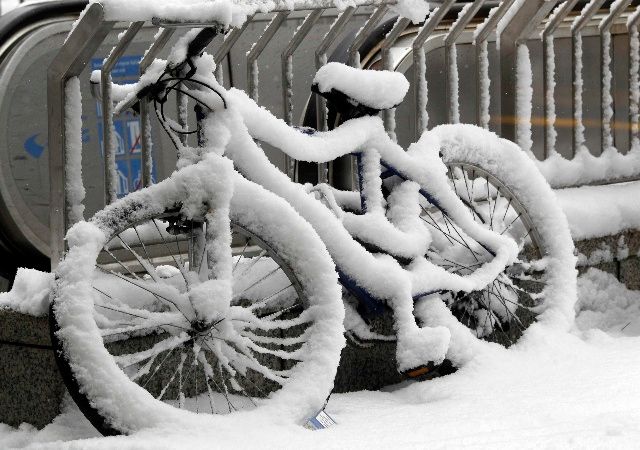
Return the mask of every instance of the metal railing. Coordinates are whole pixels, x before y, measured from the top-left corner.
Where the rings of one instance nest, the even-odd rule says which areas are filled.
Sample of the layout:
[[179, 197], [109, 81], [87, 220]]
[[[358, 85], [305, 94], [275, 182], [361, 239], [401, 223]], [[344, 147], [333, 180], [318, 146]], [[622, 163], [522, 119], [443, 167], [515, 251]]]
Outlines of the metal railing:
[[[416, 26], [406, 19], [395, 20], [388, 32], [368, 55], [360, 55], [362, 45], [383, 20], [393, 17], [390, 7], [394, 0], [358, 1], [358, 8], [351, 6], [338, 13], [327, 0], [319, 8], [315, 2], [296, 3], [304, 13], [301, 24], [286, 40], [280, 51], [281, 109], [274, 111], [290, 124], [296, 124], [293, 105], [296, 74], [294, 55], [322, 17], [332, 14], [336, 17], [316, 47], [312, 60], [316, 69], [323, 65], [345, 31], [353, 27], [353, 17], [364, 12], [366, 18], [347, 46], [347, 62], [354, 66], [369, 66], [377, 57], [387, 70], [401, 70], [396, 48], [406, 46], [413, 80], [412, 118], [414, 137], [430, 126], [430, 111], [435, 107], [446, 107], [448, 122], [460, 122], [460, 80], [458, 70], [458, 50], [463, 46], [473, 46], [476, 76], [474, 121], [481, 126], [498, 132], [505, 138], [521, 142], [531, 139], [531, 128], [536, 119], [531, 114], [531, 105], [523, 105], [522, 87], [527, 85], [527, 75], [520, 70], [528, 57], [527, 45], [542, 45], [543, 51], [542, 64], [532, 67], [533, 73], [542, 73], [544, 107], [542, 120], [544, 149], [541, 159], [556, 153], [557, 136], [555, 44], [560, 39], [571, 37], [573, 53], [573, 113], [569, 120], [573, 133], [573, 155], [584, 147], [582, 42], [585, 35], [598, 35], [601, 42], [601, 141], [603, 149], [612, 148], [616, 144], [613, 122], [621, 117], [612, 96], [612, 66], [617, 60], [611, 57], [612, 35], [628, 35], [630, 69], [627, 76], [629, 148], [639, 147], [640, 98], [638, 25], [640, 21], [640, 11], [632, 0], [621, 0], [608, 9], [604, 0], [581, 1], [577, 0], [475, 1], [462, 3], [451, 0], [432, 2], [434, 7], [423, 25]], [[64, 248], [63, 236], [70, 225], [81, 218], [71, 213], [82, 198], [72, 194], [74, 181], [70, 162], [80, 158], [79, 151], [67, 134], [65, 88], [81, 71], [116, 23], [105, 19], [102, 4], [95, 3], [90, 6], [49, 69], [48, 82], [49, 133], [51, 183], [51, 262], [55, 265]], [[102, 67], [102, 106], [104, 114], [105, 198], [107, 204], [115, 199], [113, 184], [116, 176], [112, 121], [113, 105], [110, 86], [110, 71], [143, 26], [143, 22], [130, 23]], [[283, 42], [274, 38], [293, 13], [288, 10], [274, 11], [267, 25], [246, 54], [246, 90], [255, 101], [260, 101], [260, 79], [259, 58], [266, 48]], [[432, 105], [429, 100], [429, 85], [434, 81], [427, 76], [432, 51], [444, 47], [446, 68], [440, 76], [444, 76], [448, 102], [444, 105]], [[218, 64], [216, 74], [221, 82], [224, 75], [224, 62], [256, 16], [218, 41], [211, 50]], [[141, 104], [142, 127], [143, 185], [151, 184], [150, 120], [148, 104]], [[168, 42], [176, 29], [159, 20], [165, 27], [141, 62], [142, 71]], [[322, 98], [315, 98], [317, 129], [329, 129], [327, 108]], [[396, 137], [395, 110], [384, 112], [384, 123], [390, 135]], [[284, 169], [291, 177], [295, 177], [295, 164], [287, 159]], [[327, 166], [318, 167], [318, 180], [327, 181]], [[490, 58], [489, 44], [498, 41], [493, 51], [494, 57]], [[490, 84], [500, 94], [491, 96]]]

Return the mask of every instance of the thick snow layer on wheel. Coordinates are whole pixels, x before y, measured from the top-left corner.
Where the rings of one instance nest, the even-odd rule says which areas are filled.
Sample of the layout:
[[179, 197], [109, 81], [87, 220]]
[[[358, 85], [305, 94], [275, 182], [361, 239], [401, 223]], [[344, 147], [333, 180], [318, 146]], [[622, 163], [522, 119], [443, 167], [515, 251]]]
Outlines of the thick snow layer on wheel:
[[360, 104], [379, 110], [389, 109], [399, 105], [403, 100], [409, 89], [409, 83], [403, 74], [399, 72], [357, 69], [337, 62], [331, 62], [319, 69], [314, 78], [313, 82], [318, 85], [320, 92], [326, 93], [334, 89], [343, 93]]
[[512, 190], [526, 209], [534, 222], [538, 225], [548, 270], [552, 277], [548, 279], [545, 291], [545, 311], [538, 317], [540, 322], [551, 324], [562, 329], [567, 329], [573, 324], [576, 295], [576, 274], [575, 265], [576, 259], [573, 254], [573, 243], [566, 218], [553, 192], [542, 176], [536, 169], [535, 164], [512, 142], [501, 139], [497, 135], [471, 125], [456, 126], [444, 125], [434, 129], [432, 133], [439, 137], [444, 161], [465, 161], [475, 163], [492, 173]]
[[[211, 426], [211, 418], [191, 414], [155, 400], [149, 393], [129, 380], [117, 366], [103, 345], [99, 331], [93, 319], [92, 284], [96, 257], [111, 235], [126, 223], [161, 212], [179, 202], [185, 202], [185, 211], [206, 200], [211, 203], [220, 183], [232, 183], [231, 218], [241, 223], [266, 239], [281, 243], [281, 249], [307, 290], [306, 294], [312, 306], [308, 311], [313, 318], [304, 360], [295, 366], [288, 382], [255, 412], [239, 412], [248, 419], [261, 411], [285, 421], [300, 421], [313, 414], [321, 407], [331, 389], [344, 339], [342, 323], [344, 318], [341, 295], [333, 265], [322, 243], [309, 225], [303, 220], [281, 199], [234, 174], [229, 178], [229, 161], [211, 155], [207, 160], [175, 173], [172, 177], [152, 187], [132, 194], [101, 211], [89, 222], [81, 222], [70, 230], [67, 237], [71, 249], [56, 271], [57, 285], [52, 295], [56, 317], [61, 329], [57, 334], [63, 344], [66, 355], [83, 392], [104, 417], [109, 418], [112, 426], [126, 432], [152, 427], [170, 426], [176, 429], [196, 422], [203, 426]], [[229, 418], [217, 417], [222, 423]]]

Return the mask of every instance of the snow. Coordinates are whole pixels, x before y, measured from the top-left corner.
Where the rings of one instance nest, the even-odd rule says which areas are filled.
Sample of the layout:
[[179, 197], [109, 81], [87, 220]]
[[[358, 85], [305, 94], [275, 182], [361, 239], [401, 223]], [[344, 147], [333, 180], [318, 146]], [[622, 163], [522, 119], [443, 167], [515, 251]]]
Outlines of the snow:
[[[603, 146], [603, 150], [612, 149], [614, 144], [612, 129], [612, 123], [614, 114], [613, 105], [613, 97], [611, 92], [612, 86], [612, 78], [613, 76], [611, 68], [612, 59], [611, 58], [611, 32], [607, 31], [602, 34], [601, 52], [603, 52], [602, 69], [602, 107], [603, 115], [602, 120]], [[611, 6], [613, 11], [614, 5]]]
[[592, 270], [579, 279], [578, 326], [570, 332], [559, 332], [536, 325], [521, 343], [508, 350], [494, 348], [453, 375], [426, 382], [400, 384], [380, 391], [366, 391], [331, 395], [326, 411], [337, 421], [337, 425], [322, 431], [309, 431], [298, 425], [278, 421], [277, 417], [229, 417], [214, 421], [206, 427], [193, 423], [181, 428], [155, 428], [127, 436], [100, 438], [69, 400], [65, 402], [63, 413], [41, 431], [25, 423], [17, 429], [0, 424], [0, 448], [105, 449], [157, 449], [208, 448], [213, 444], [222, 448], [311, 449], [458, 448], [635, 448], [640, 437], [640, 411], [637, 406], [640, 390], [636, 375], [640, 370], [640, 330], [638, 322], [640, 299], [637, 292], [628, 291], [607, 274]]
[[410, 19], [416, 25], [424, 21], [430, 10], [429, 2], [425, 0], [400, 0], [396, 4], [391, 6], [389, 10], [398, 15]]
[[581, 277], [579, 284], [579, 301], [576, 305], [577, 315], [576, 326], [582, 330], [587, 330], [595, 328], [600, 329], [614, 336], [640, 336], [640, 292], [628, 289], [611, 274], [592, 268], [587, 271], [585, 275]]
[[[546, 107], [545, 114], [547, 118], [547, 123], [545, 127], [545, 131], [548, 148], [548, 152], [547, 156], [554, 154], [556, 152], [557, 132], [555, 128], [556, 117], [555, 90], [556, 85], [555, 74], [556, 67], [555, 62], [555, 45], [553, 36], [549, 36], [544, 39], [543, 44], [546, 50], [545, 78], [547, 89], [545, 93], [546, 99]], [[563, 6], [561, 5], [556, 9], [556, 13]]]
[[418, 91], [418, 113], [420, 116], [420, 125], [423, 131], [428, 129], [429, 124], [428, 101], [428, 97], [429, 93], [428, 88], [428, 81], [426, 75], [427, 66], [426, 65], [426, 53], [423, 46], [418, 51], [418, 61], [419, 73], [418, 84], [416, 88]]
[[640, 196], [640, 182], [625, 183], [601, 186], [584, 186], [576, 188], [557, 190], [555, 192], [564, 212], [567, 216], [573, 238], [579, 240], [618, 234], [627, 230], [640, 229], [640, 211], [638, 207]]
[[404, 75], [398, 72], [386, 71], [361, 70], [336, 62], [331, 62], [319, 69], [314, 78], [313, 83], [318, 85], [320, 92], [326, 93], [334, 89], [344, 93], [350, 98], [359, 103], [372, 108], [382, 110], [393, 108], [401, 103], [408, 91], [409, 84]]
[[49, 305], [49, 295], [53, 280], [53, 274], [25, 268], [19, 268], [16, 275], [11, 292], [0, 293], [0, 310], [7, 309], [21, 313], [36, 316], [46, 316]]
[[479, 125], [485, 129], [489, 129], [490, 117], [490, 87], [491, 81], [489, 73], [488, 44], [486, 40], [480, 43], [478, 58], [479, 65], [478, 69], [479, 87], [480, 115], [480, 123]]
[[[637, 25], [630, 30], [629, 42], [630, 46], [629, 80], [630, 85], [629, 92], [631, 131], [632, 142], [631, 149], [640, 149], [639, 127], [640, 119], [640, 36]], [[640, 13], [639, 7], [636, 14]]]
[[636, 148], [626, 154], [611, 150], [603, 152], [600, 156], [594, 156], [583, 145], [572, 159], [566, 159], [558, 153], [553, 153], [543, 161], [536, 161], [537, 168], [544, 174], [547, 181], [555, 188], [574, 186], [591, 183], [595, 181], [623, 179], [634, 176], [640, 171], [640, 149]]
[[531, 62], [528, 48], [526, 44], [519, 44], [517, 48], [516, 79], [517, 77], [516, 94], [516, 114], [517, 118], [516, 137], [516, 141], [523, 151], [530, 154], [533, 146], [531, 121], [533, 100], [532, 71]]
[[66, 103], [65, 104], [65, 139], [66, 153], [65, 170], [68, 175], [66, 186], [65, 184], [68, 215], [71, 224], [75, 223], [83, 219], [84, 209], [83, 201], [86, 194], [82, 178], [82, 101], [80, 85], [80, 81], [78, 77], [73, 77], [67, 81], [65, 88]]

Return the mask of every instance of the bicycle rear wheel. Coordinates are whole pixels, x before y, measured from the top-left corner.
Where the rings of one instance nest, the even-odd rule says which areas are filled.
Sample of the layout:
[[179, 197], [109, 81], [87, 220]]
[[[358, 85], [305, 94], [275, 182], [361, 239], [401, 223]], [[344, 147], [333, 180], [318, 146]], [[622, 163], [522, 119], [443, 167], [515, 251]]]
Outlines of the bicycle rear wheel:
[[[74, 243], [61, 265], [51, 308], [52, 337], [61, 373], [74, 400], [96, 428], [104, 435], [126, 433], [163, 424], [174, 426], [194, 419], [192, 413], [223, 414], [261, 407], [298, 420], [319, 411], [331, 389], [344, 339], [342, 325], [343, 313], [335, 270], [325, 248], [315, 233], [282, 199], [237, 176], [230, 214], [233, 238], [233, 296], [230, 304], [215, 305], [220, 311], [215, 321], [206, 324], [196, 319], [191, 301], [209, 281], [204, 246], [226, 243], [203, 242], [208, 230], [203, 217], [186, 217], [175, 207], [176, 187], [179, 183], [172, 179], [127, 197], [95, 215], [91, 222], [79, 224], [69, 234]], [[216, 303], [215, 288], [204, 292]]]
[[[572, 294], [575, 290], [576, 274], [574, 266], [573, 245], [566, 220], [550, 188], [531, 160], [514, 144], [480, 128], [466, 125], [445, 125], [432, 130], [440, 139], [442, 158], [446, 165], [450, 185], [477, 223], [499, 234], [511, 237], [518, 245], [520, 250], [517, 261], [482, 290], [473, 292], [446, 292], [442, 296], [455, 317], [479, 338], [509, 346], [517, 342], [527, 328], [540, 319], [544, 312], [557, 311], [568, 319], [572, 308]], [[425, 202], [422, 217], [434, 237], [429, 259], [451, 272], [463, 275], [470, 274], [493, 257], [489, 250], [468, 236], [445, 212]]]

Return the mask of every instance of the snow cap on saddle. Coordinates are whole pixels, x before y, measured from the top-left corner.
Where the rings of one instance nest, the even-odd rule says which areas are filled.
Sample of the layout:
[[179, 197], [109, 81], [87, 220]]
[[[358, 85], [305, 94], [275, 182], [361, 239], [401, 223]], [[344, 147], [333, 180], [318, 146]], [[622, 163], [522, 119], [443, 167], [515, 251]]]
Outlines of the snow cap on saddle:
[[365, 70], [358, 69], [336, 62], [332, 62], [319, 69], [314, 79], [313, 83], [321, 93], [327, 93], [333, 90], [337, 91], [345, 95], [354, 102], [376, 110], [383, 110], [396, 107], [402, 102], [409, 88], [409, 83], [403, 74], [389, 71]]

